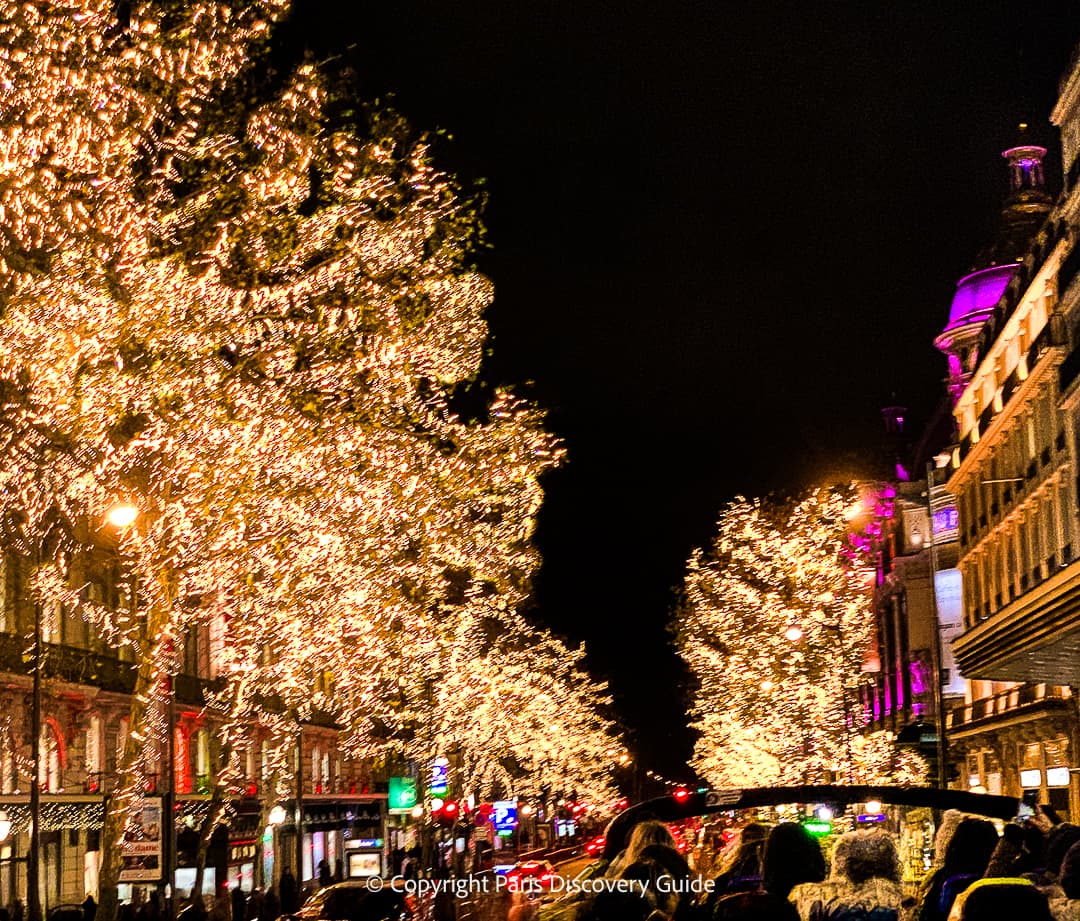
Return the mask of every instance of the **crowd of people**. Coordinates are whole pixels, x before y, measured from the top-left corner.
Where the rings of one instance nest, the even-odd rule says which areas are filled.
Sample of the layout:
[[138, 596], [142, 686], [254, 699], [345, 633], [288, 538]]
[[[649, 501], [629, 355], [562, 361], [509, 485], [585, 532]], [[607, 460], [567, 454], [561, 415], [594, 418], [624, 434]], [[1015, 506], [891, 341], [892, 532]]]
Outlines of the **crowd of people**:
[[1001, 835], [991, 821], [950, 811], [945, 814], [934, 839], [934, 863], [919, 887], [901, 885], [901, 865], [896, 838], [883, 828], [852, 831], [832, 842], [828, 861], [819, 840], [798, 823], [783, 823], [770, 828], [756, 824], [743, 825], [706, 887], [680, 854], [667, 827], [658, 821], [643, 821], [633, 828], [624, 850], [601, 871], [606, 879], [630, 881], [633, 885], [613, 886], [543, 912], [544, 921], [771, 921], [1080, 921], [1080, 825], [1062, 823], [1052, 827], [1043, 817], [1006, 825]]

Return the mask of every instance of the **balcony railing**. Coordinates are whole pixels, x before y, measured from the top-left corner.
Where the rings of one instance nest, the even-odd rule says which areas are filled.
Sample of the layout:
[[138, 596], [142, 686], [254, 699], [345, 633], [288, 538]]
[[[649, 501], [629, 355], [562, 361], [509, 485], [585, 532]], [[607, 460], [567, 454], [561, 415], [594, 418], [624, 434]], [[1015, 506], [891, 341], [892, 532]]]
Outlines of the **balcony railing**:
[[1069, 695], [1068, 689], [1044, 685], [1025, 684], [990, 697], [982, 698], [954, 708], [948, 713], [947, 726], [954, 729], [986, 719], [1015, 712], [1025, 708], [1034, 708], [1043, 703], [1058, 708]]

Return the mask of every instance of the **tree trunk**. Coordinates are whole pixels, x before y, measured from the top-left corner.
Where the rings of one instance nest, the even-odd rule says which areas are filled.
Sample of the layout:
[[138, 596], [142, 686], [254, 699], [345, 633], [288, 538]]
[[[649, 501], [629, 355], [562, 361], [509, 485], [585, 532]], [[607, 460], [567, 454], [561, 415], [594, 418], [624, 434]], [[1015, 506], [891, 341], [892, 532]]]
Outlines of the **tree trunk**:
[[[139, 648], [142, 652], [130, 707], [128, 728], [123, 749], [117, 767], [115, 789], [108, 799], [104, 825], [100, 842], [101, 864], [99, 872], [99, 903], [95, 921], [116, 921], [118, 906], [117, 888], [122, 864], [122, 841], [137, 780], [137, 768], [145, 753], [145, 741], [140, 741], [143, 737], [152, 708], [158, 704], [153, 686], [156, 643], [151, 643], [149, 638], [157, 636], [163, 626], [151, 611], [147, 611], [147, 622], [142, 634]], [[162, 815], [161, 836], [166, 834], [165, 824], [173, 817]]]

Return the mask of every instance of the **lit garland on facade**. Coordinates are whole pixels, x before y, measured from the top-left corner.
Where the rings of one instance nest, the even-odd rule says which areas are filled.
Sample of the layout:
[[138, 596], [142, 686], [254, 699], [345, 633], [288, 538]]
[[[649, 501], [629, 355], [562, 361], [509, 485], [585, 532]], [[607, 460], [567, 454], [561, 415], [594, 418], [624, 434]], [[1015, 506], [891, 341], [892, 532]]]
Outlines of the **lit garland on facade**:
[[790, 503], [738, 499], [721, 512], [716, 537], [707, 551], [696, 550], [690, 560], [676, 625], [679, 650], [697, 683], [691, 713], [700, 736], [695, 751], [694, 767], [713, 784], [723, 786], [759, 786], [763, 784], [820, 782], [834, 779], [850, 783], [922, 782], [926, 766], [920, 757], [897, 751], [888, 732], [861, 736], [862, 717], [857, 695], [864, 657], [873, 639], [869, 589], [855, 559], [843, 550], [848, 546], [846, 514], [855, 498], [848, 490], [822, 490]]
[[[0, 312], [2, 511], [18, 518], [22, 551], [44, 557], [31, 585], [36, 598], [77, 609], [109, 644], [134, 649], [140, 672], [108, 841], [146, 785], [146, 759], [164, 744], [168, 687], [191, 627], [226, 624], [223, 689], [211, 704], [221, 722], [222, 785], [239, 790], [240, 760], [256, 722], [273, 735], [272, 772], [281, 777], [297, 724], [317, 709], [333, 712], [356, 755], [399, 750], [423, 760], [453, 745], [478, 788], [572, 786], [604, 792], [602, 754], [611, 744], [611, 726], [598, 714], [603, 692], [581, 672], [581, 658], [516, 615], [539, 559], [530, 539], [543, 495], [537, 478], [563, 456], [537, 410], [505, 392], [497, 392], [478, 421], [467, 421], [451, 407], [456, 388], [479, 373], [491, 285], [468, 266], [479, 228], [476, 202], [433, 166], [425, 141], [390, 113], [368, 112], [363, 131], [330, 126], [325, 110], [335, 99], [315, 69], [303, 65], [270, 100], [252, 104], [253, 60], [285, 2], [134, 2], [120, 20], [113, 0], [0, 4]], [[121, 500], [137, 504], [140, 518], [117, 535], [123, 584], [136, 587], [119, 610], [96, 604], [70, 579], [77, 543], [101, 543], [106, 510]], [[55, 519], [71, 524], [61, 549], [48, 537]], [[542, 728], [547, 745], [540, 759], [530, 742]]]

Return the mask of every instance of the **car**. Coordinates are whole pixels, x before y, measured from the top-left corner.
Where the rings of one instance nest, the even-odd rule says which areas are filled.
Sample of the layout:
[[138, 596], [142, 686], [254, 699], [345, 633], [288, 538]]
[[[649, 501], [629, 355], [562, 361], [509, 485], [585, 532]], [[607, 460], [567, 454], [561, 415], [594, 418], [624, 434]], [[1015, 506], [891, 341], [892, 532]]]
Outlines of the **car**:
[[402, 892], [393, 890], [388, 884], [378, 891], [372, 891], [367, 879], [346, 881], [321, 888], [314, 892], [295, 914], [282, 916], [286, 919], [301, 919], [305, 921], [408, 921], [413, 917], [412, 900]]
[[545, 889], [550, 889], [557, 876], [555, 868], [548, 860], [531, 860], [518, 863], [506, 874], [508, 891], [520, 891], [538, 888]]
[[605, 836], [599, 835], [589, 840], [584, 847], [585, 854], [590, 857], [598, 857], [603, 853], [605, 842]]

